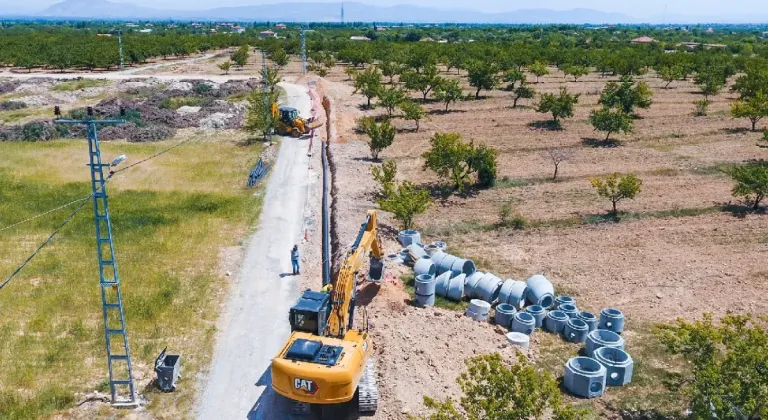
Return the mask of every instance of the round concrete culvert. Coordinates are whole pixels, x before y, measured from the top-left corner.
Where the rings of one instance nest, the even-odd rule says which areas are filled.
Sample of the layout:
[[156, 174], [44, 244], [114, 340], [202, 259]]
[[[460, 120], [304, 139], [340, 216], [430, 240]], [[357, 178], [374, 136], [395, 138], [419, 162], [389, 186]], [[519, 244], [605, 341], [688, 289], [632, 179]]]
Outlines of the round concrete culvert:
[[506, 334], [507, 340], [513, 345], [518, 346], [522, 348], [529, 348], [530, 344], [530, 338], [528, 335], [518, 332], [510, 332]]
[[594, 352], [594, 358], [607, 369], [607, 386], [622, 386], [628, 384], [631, 380], [633, 373], [633, 361], [630, 355], [622, 349], [609, 347], [601, 347]]
[[503, 283], [503, 281], [492, 273], [486, 273], [478, 282], [472, 290], [471, 297], [483, 300], [487, 302], [493, 302], [498, 297], [500, 289]]
[[543, 275], [534, 275], [527, 280], [526, 282], [528, 289], [527, 299], [532, 304], [539, 305], [546, 309], [550, 308], [554, 302], [554, 288], [551, 282]]
[[499, 290], [498, 300], [502, 303], [507, 303], [512, 305], [519, 309], [523, 308], [528, 290], [525, 282], [509, 279], [504, 282]]
[[589, 332], [587, 324], [580, 320], [574, 318], [570, 318], [564, 328], [563, 333], [565, 340], [570, 342], [577, 343], [584, 343], [586, 339]]
[[583, 311], [576, 314], [576, 318], [581, 320], [585, 322], [588, 326], [590, 332], [595, 331], [598, 325], [598, 318], [594, 314], [590, 312]]
[[517, 312], [514, 316], [512, 321], [511, 328], [513, 332], [517, 332], [529, 335], [533, 333], [535, 329], [535, 319], [531, 314], [523, 312]]
[[496, 306], [494, 319], [497, 325], [499, 325], [509, 329], [513, 320], [514, 316], [517, 312], [516, 308], [509, 304], [503, 303]]
[[427, 296], [434, 295], [435, 293], [436, 284], [435, 277], [427, 274], [424, 274], [416, 276], [415, 281], [415, 291], [417, 295]]
[[434, 294], [426, 296], [417, 294], [414, 295], [414, 299], [413, 301], [416, 306], [424, 307], [429, 306], [434, 306], [435, 302], [435, 296]]
[[434, 276], [436, 272], [436, 266], [428, 256], [423, 256], [416, 261], [414, 265], [414, 272], [416, 276], [425, 274], [427, 275]]
[[433, 255], [438, 252], [440, 252], [440, 249], [436, 246], [432, 244], [431, 244], [424, 247], [425, 252], [431, 257]]
[[470, 275], [476, 272], [476, 267], [473, 261], [465, 259], [459, 258], [452, 263], [450, 270], [456, 275], [463, 274]]
[[476, 321], [486, 321], [488, 314], [490, 310], [490, 305], [486, 302], [474, 299], [470, 301], [466, 314], [466, 315]]
[[435, 294], [442, 297], [447, 297], [450, 279], [451, 272], [447, 272], [440, 275], [436, 277], [436, 283]]
[[578, 312], [579, 312], [576, 306], [575, 305], [567, 304], [563, 304], [558, 307], [558, 310], [564, 313], [570, 318], [575, 318]]
[[459, 258], [450, 254], [445, 254], [445, 256], [438, 261], [440, 262], [436, 262], [438, 275], [447, 271], [451, 271], [451, 267], [454, 263]]
[[531, 305], [525, 308], [525, 310], [528, 313], [532, 315], [535, 321], [535, 328], [541, 328], [545, 317], [547, 312], [544, 308], [538, 305]]
[[568, 391], [577, 396], [588, 398], [593, 398], [601, 396], [605, 389], [607, 369], [596, 360], [588, 357], [573, 357], [566, 363], [563, 384]]
[[[445, 297], [451, 300], [456, 301], [461, 301], [463, 297], [464, 286], [466, 277], [463, 273], [459, 275], [449, 279], [448, 282], [447, 293]], [[444, 274], [451, 274], [449, 272]]]
[[472, 292], [479, 282], [486, 274], [482, 272], [476, 272], [471, 275], [465, 278], [464, 293], [465, 296], [472, 297]]
[[620, 310], [612, 308], [606, 308], [601, 311], [598, 326], [599, 329], [607, 329], [620, 334], [623, 331], [625, 319], [623, 314]]
[[569, 319], [569, 317], [563, 312], [559, 310], [554, 310], [547, 313], [544, 322], [544, 326], [547, 331], [554, 333], [562, 333]]
[[569, 296], [559, 296], [555, 298], [554, 304], [554, 308], [557, 309], [560, 305], [565, 304], [569, 304], [575, 306], [576, 306], [576, 304], [575, 299]]
[[612, 331], [608, 330], [597, 329], [589, 333], [586, 339], [586, 343], [585, 350], [588, 357], [593, 357], [596, 350], [603, 347], [607, 347], [618, 348], [623, 350], [625, 346], [625, 342], [622, 337]]
[[412, 262], [407, 248], [403, 248], [400, 252], [400, 257], [403, 261], [404, 263], [409, 264]]

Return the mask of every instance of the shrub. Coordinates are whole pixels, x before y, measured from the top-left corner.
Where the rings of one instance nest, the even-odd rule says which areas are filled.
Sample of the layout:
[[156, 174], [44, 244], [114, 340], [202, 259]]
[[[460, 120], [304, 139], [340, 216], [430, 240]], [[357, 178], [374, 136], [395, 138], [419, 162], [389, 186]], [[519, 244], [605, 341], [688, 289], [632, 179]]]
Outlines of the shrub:
[[362, 123], [365, 133], [369, 138], [369, 146], [372, 159], [378, 160], [380, 152], [387, 148], [393, 143], [396, 133], [395, 127], [390, 124], [389, 120], [385, 120], [380, 123], [376, 123], [371, 117], [365, 117]]
[[430, 141], [432, 148], [422, 155], [425, 160], [424, 169], [430, 169], [442, 177], [450, 179], [457, 190], [463, 192], [465, 184], [473, 172], [478, 174], [478, 185], [485, 187], [493, 186], [496, 179], [496, 162], [498, 151], [483, 145], [475, 147], [473, 141], [468, 144], [463, 142], [459, 133], [436, 133]]
[[379, 183], [380, 187], [379, 196], [386, 198], [394, 194], [395, 190], [395, 185], [397, 170], [396, 161], [388, 160], [380, 166], [375, 166], [371, 168], [371, 173], [375, 181]]
[[635, 108], [641, 108], [645, 109], [649, 108], [652, 102], [651, 99], [653, 93], [649, 85], [644, 82], [640, 82], [634, 83], [630, 76], [623, 76], [620, 83], [612, 82], [607, 83], [601, 94], [599, 103], [608, 108], [616, 108], [627, 114], [632, 114]]
[[404, 114], [403, 117], [405, 120], [414, 121], [416, 126], [416, 131], [418, 132], [420, 128], [420, 121], [425, 118], [427, 112], [422, 106], [417, 103], [413, 101], [408, 100], [400, 103], [399, 107]]
[[602, 131], [607, 133], [605, 141], [608, 141], [611, 134], [615, 132], [617, 133], [622, 132], [627, 133], [631, 132], [633, 128], [633, 124], [631, 116], [620, 110], [614, 110], [604, 107], [598, 110], [593, 110], [590, 115], [590, 121], [596, 131]]
[[401, 221], [404, 229], [409, 229], [413, 227], [413, 217], [426, 211], [431, 204], [431, 199], [428, 191], [416, 187], [408, 181], [404, 181], [387, 197], [378, 199], [378, 203], [382, 210], [392, 213], [397, 220]]
[[600, 196], [607, 198], [612, 202], [612, 214], [617, 215], [617, 210], [616, 203], [625, 198], [634, 199], [637, 194], [641, 192], [642, 182], [638, 177], [631, 173], [623, 175], [615, 173], [602, 179], [596, 178], [591, 180], [591, 184], [597, 191]]
[[742, 197], [749, 203], [751, 203], [753, 209], [757, 209], [760, 203], [768, 194], [768, 162], [762, 161], [758, 161], [735, 167], [728, 172], [731, 177], [736, 183], [732, 190], [733, 197]]
[[480, 145], [473, 149], [472, 155], [470, 156], [469, 163], [471, 170], [477, 173], [478, 181], [478, 185], [482, 187], [489, 188], [494, 186], [497, 178], [497, 163], [498, 151], [485, 145]]
[[515, 214], [511, 203], [507, 202], [500, 207], [499, 213], [499, 225], [503, 227], [509, 227], [517, 230], [521, 230], [525, 228], [527, 224], [527, 220], [523, 217], [521, 215]]
[[205, 95], [213, 90], [213, 86], [210, 84], [206, 82], [199, 82], [194, 85], [194, 90], [196, 94], [201, 95]]
[[26, 103], [17, 101], [2, 101], [4, 102], [0, 102], [0, 111], [18, 110], [27, 108], [27, 107]]
[[573, 115], [574, 106], [578, 101], [580, 94], [569, 94], [566, 87], [561, 87], [559, 96], [550, 93], [546, 93], [541, 96], [541, 100], [536, 110], [537, 112], [544, 113], [551, 113], [553, 117], [553, 123], [558, 124], [560, 119], [574, 116]]
[[695, 105], [694, 114], [694, 116], [706, 116], [708, 112], [708, 108], [711, 103], [712, 102], [706, 99], [699, 99], [701, 100], [696, 100], [692, 103]]

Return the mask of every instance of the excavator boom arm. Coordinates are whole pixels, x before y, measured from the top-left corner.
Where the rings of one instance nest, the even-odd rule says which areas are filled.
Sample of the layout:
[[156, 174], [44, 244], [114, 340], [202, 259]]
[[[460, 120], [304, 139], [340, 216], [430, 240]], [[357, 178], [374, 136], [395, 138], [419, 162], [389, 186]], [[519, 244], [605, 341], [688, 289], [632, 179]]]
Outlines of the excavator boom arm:
[[378, 230], [377, 216], [375, 210], [368, 210], [366, 222], [362, 226], [354, 245], [343, 263], [337, 278], [332, 297], [332, 307], [328, 322], [328, 335], [332, 337], [343, 338], [350, 323], [351, 310], [353, 305], [356, 286], [356, 274], [370, 255], [377, 261], [381, 260], [383, 252]]

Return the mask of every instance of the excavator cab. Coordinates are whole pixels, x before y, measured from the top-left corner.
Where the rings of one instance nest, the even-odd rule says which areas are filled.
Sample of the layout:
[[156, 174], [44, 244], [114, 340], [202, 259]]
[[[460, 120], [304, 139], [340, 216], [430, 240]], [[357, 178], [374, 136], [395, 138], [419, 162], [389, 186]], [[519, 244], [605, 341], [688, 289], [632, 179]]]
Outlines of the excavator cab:
[[290, 125], [295, 120], [299, 118], [298, 111], [297, 109], [289, 107], [279, 107], [280, 115], [280, 119], [285, 123]]
[[294, 306], [290, 309], [290, 323], [292, 332], [299, 331], [310, 333], [315, 335], [322, 336], [327, 324], [329, 315], [331, 308], [330, 293], [316, 292], [308, 289], [302, 295]]

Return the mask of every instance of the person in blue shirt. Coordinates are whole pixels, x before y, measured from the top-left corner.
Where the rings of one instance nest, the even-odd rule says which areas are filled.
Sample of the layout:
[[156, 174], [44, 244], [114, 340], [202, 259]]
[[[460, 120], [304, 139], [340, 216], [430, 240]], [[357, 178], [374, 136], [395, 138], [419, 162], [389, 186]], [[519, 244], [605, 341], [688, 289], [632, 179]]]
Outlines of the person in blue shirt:
[[294, 245], [293, 249], [291, 251], [291, 258], [293, 270], [293, 275], [297, 275], [300, 274], [299, 257], [300, 259], [300, 257], [298, 249], [298, 245]]

